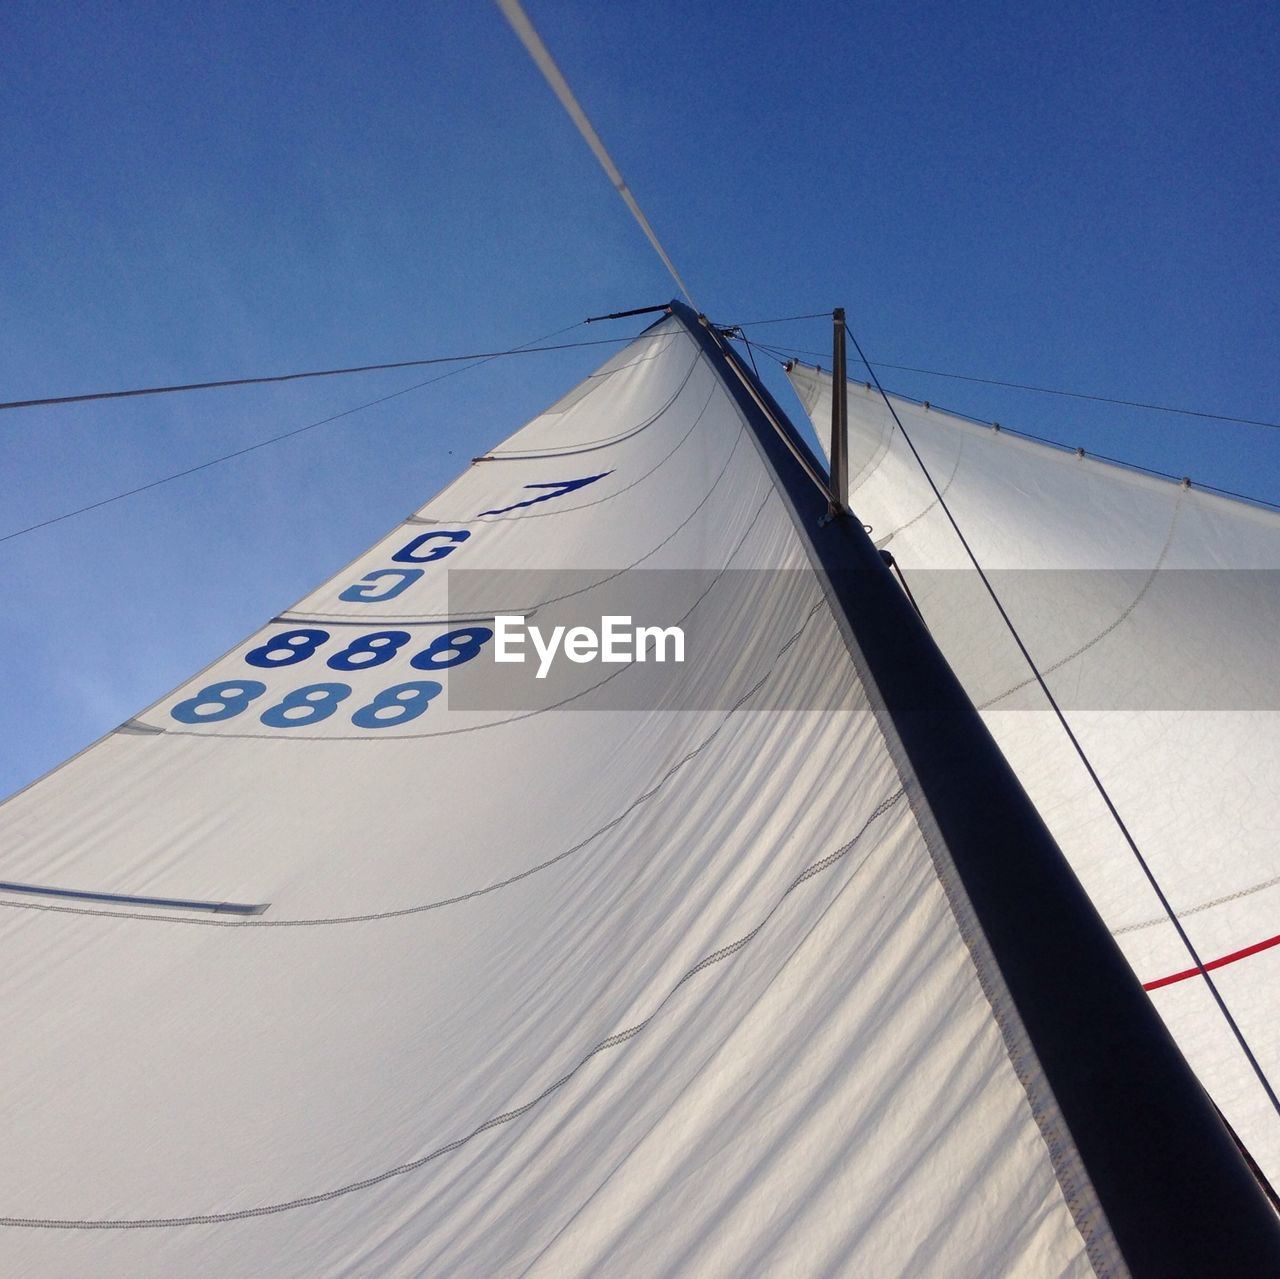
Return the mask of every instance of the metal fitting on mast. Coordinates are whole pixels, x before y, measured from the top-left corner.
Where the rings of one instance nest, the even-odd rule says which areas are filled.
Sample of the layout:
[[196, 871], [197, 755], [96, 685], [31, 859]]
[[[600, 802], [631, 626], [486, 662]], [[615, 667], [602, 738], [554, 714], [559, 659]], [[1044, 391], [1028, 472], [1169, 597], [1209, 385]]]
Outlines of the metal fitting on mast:
[[830, 500], [828, 513], [831, 519], [848, 513], [846, 334], [844, 308], [836, 308], [833, 312], [833, 350], [832, 405], [830, 456]]

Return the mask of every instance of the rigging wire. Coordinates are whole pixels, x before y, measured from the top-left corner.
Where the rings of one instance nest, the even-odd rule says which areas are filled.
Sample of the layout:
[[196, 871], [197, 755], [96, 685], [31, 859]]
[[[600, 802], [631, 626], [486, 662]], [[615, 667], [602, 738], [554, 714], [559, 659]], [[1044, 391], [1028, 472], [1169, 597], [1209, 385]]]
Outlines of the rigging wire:
[[[933, 408], [985, 427], [995, 428], [1002, 432], [1071, 453], [1079, 453], [1078, 447], [1053, 438], [983, 419], [931, 402]], [[1175, 482], [1183, 482], [1187, 477], [1135, 462], [1090, 450], [1086, 453], [1091, 458]], [[1280, 503], [1274, 500], [1196, 480], [1194, 484], [1195, 488], [1280, 511]], [[796, 354], [819, 354], [815, 352], [800, 352], [755, 341], [754, 346], [784, 367], [791, 362]], [[917, 404], [926, 403], [894, 391], [898, 398]], [[890, 366], [879, 364], [881, 368]]]
[[[742, 333], [738, 325], [736, 334], [742, 341], [747, 350], [755, 377], [759, 381], [760, 377], [759, 369], [756, 362], [753, 345], [747, 337]], [[725, 337], [732, 337], [736, 335], [732, 330], [725, 333]]]
[[495, 0], [499, 8], [609, 178], [687, 301], [697, 310], [696, 304], [677, 269], [659, 240], [652, 226], [554, 60], [518, 0]]
[[503, 356], [533, 349], [552, 350], [597, 343], [574, 343], [556, 347], [540, 347], [534, 346], [580, 327], [583, 322], [577, 322], [508, 351], [492, 353], [476, 358], [470, 363], [300, 427], [285, 432], [100, 500], [32, 524], [0, 536], [0, 544], [189, 476], [307, 432], [435, 383]]
[[874, 367], [867, 359], [853, 332], [846, 327], [846, 331], [861, 361], [870, 373], [877, 389], [981, 581], [1077, 755], [1199, 973], [1276, 1113], [1280, 1116], [1280, 1101], [1268, 1078], [1200, 956], [1062, 710], [950, 509], [941, 491], [880, 383]]
[[927, 631], [929, 630], [927, 622], [908, 584], [905, 576], [898, 561], [887, 548], [881, 548], [879, 553], [882, 560], [896, 575], [908, 600]]
[[[916, 366], [878, 361], [875, 368], [912, 372], [925, 375], [1058, 396], [1217, 421], [1249, 425], [1280, 430], [1280, 422], [1238, 416], [1106, 396], [1060, 388], [1052, 388], [971, 375], [928, 369]], [[830, 353], [771, 344], [756, 343], [792, 355], [806, 355], [817, 358], [824, 358]]]
[[[8, 410], [211, 389], [288, 382], [298, 380], [453, 363], [471, 362], [480, 363], [503, 356], [561, 350], [630, 341], [632, 338], [611, 338], [544, 346], [527, 343], [507, 350], [441, 357], [275, 375], [158, 386], [5, 402], [0, 402], [0, 410]], [[581, 326], [574, 324], [558, 331], [554, 336]], [[539, 342], [549, 339], [535, 339]]]
[[739, 328], [746, 327], [751, 327], [818, 318], [830, 320], [831, 311], [829, 311], [814, 313], [741, 322], [733, 327]]
[[907, 365], [882, 363], [879, 367], [922, 374], [931, 376], [1097, 402], [1152, 411], [1157, 411], [1210, 420], [1244, 424], [1280, 430], [1280, 422], [1276, 422], [1114, 397], [1059, 388], [1051, 388], [956, 373], [925, 369]]

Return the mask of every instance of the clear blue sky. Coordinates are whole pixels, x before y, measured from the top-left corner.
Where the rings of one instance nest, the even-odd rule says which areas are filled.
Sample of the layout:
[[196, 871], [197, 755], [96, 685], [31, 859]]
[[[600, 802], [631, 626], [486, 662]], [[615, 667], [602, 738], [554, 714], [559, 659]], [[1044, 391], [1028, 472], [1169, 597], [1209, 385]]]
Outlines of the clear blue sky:
[[[1273, 4], [725, 3], [530, 1], [527, 7], [705, 310], [726, 323], [844, 306], [873, 358], [1276, 420], [1279, 21]], [[481, 2], [193, 5], [8, 3], [0, 165], [0, 400], [501, 348], [605, 311], [666, 300], [674, 287], [496, 10]], [[22, 785], [141, 708], [326, 576], [599, 362], [592, 351], [494, 362], [208, 472], [0, 545], [0, 795]], [[0, 414], [0, 534], [412, 384], [431, 371]], [[1198, 479], [1280, 500], [1280, 432], [1145, 414], [897, 374], [886, 383], [911, 395]], [[828, 323], [757, 330], [758, 337], [821, 349]]]

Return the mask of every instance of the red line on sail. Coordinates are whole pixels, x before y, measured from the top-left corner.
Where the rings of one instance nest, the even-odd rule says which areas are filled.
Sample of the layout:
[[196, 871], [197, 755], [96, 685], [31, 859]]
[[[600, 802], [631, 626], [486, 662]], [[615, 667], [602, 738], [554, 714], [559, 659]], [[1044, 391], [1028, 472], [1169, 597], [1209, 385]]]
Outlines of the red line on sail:
[[1198, 976], [1201, 972], [1219, 968], [1280, 944], [1280, 934], [1203, 964], [1203, 968], [1195, 967], [1166, 976], [1143, 984], [1143, 989], [1149, 991]]

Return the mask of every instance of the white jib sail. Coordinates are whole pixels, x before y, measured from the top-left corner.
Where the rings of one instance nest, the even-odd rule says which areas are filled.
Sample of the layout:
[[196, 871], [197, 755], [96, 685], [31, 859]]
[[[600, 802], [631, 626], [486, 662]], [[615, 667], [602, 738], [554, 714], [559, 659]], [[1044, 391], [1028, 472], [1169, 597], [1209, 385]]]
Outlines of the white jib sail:
[[[190, 681], [3, 807], [3, 1075], [7, 1114], [0, 1172], [0, 1255], [7, 1273], [122, 1275], [901, 1274], [963, 1276], [1124, 1272], [998, 978], [984, 970], [982, 933], [943, 887], [895, 768], [780, 495], [720, 377], [677, 321], [667, 319], [502, 445], [355, 562]], [[645, 709], [468, 710], [457, 704], [493, 613], [554, 600], [495, 599], [451, 620], [446, 572], [463, 567], [614, 580], [626, 568], [711, 571], [689, 611], [710, 610], [717, 643], [690, 649], [682, 679], [707, 696]], [[762, 592], [757, 612], [717, 618], [722, 569], [797, 569], [794, 589]], [[642, 679], [655, 668], [622, 667], [613, 680]]]
[[[1026, 439], [891, 395], [900, 418], [1086, 751], [1273, 1086], [1280, 1083], [1280, 650], [1280, 514]], [[1280, 1120], [1000, 619], [878, 391], [849, 381], [849, 505], [897, 560], [931, 630], [1203, 1083], [1274, 1185], [1280, 1183]], [[831, 380], [826, 372], [796, 363], [790, 377], [825, 449], [830, 436]]]

